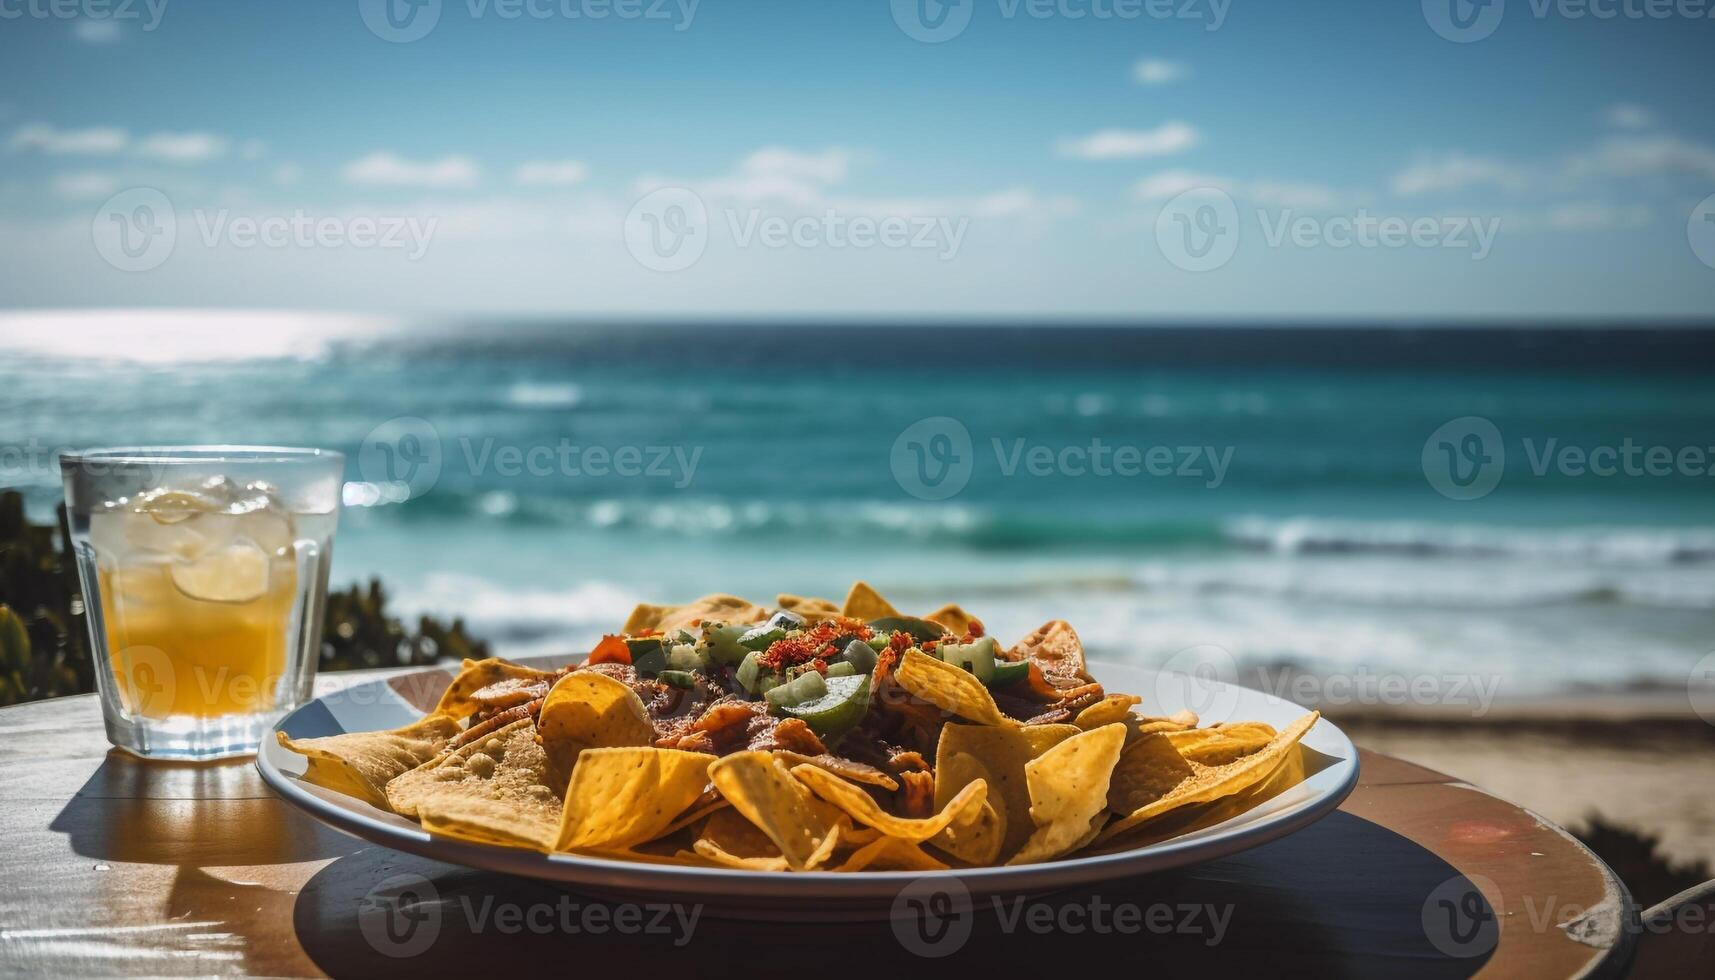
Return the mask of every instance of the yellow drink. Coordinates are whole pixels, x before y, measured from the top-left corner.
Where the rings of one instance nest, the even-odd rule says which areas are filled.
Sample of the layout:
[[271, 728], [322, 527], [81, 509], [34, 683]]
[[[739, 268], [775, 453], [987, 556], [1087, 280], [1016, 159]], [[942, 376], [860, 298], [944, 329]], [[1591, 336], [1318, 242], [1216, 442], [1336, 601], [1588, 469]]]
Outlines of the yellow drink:
[[98, 565], [103, 622], [119, 698], [126, 711], [145, 718], [212, 718], [270, 710], [283, 695], [280, 682], [288, 669], [298, 574], [292, 515], [271, 506], [268, 497], [253, 497], [231, 502], [197, 494], [157, 490], [92, 518], [91, 539], [102, 557]]
[[264, 594], [244, 603], [195, 599], [175, 585], [169, 564], [162, 562], [100, 572], [104, 619], [120, 698], [129, 711], [147, 718], [175, 716], [210, 717], [272, 709], [276, 690], [287, 663], [288, 621], [295, 595], [296, 579], [293, 562], [287, 561], [271, 576]]

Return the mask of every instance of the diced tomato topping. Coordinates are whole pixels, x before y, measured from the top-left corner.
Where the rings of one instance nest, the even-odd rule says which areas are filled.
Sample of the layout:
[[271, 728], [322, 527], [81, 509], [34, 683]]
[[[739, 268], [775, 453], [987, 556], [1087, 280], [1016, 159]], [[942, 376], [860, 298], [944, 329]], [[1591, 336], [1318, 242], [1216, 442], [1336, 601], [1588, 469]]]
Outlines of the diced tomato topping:
[[622, 637], [617, 635], [605, 635], [591, 652], [586, 662], [587, 664], [614, 663], [631, 664], [632, 660], [629, 648]]

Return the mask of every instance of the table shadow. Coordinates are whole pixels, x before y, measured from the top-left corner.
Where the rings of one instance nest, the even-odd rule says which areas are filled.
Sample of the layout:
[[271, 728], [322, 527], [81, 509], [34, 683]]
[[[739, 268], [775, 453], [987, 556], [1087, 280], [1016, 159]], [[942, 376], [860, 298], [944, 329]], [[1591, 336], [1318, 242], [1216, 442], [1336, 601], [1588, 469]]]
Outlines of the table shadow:
[[262, 784], [250, 759], [201, 763], [143, 760], [115, 748], [55, 817], [48, 829], [66, 835], [74, 853], [97, 860], [196, 867], [281, 864], [341, 856], [360, 848], [362, 844], [282, 805]]
[[649, 970], [704, 965], [718, 970], [808, 973], [817, 978], [874, 977], [934, 965], [1013, 976], [1034, 968], [1087, 975], [1126, 963], [1131, 970], [1216, 969], [1268, 975], [1462, 977], [1477, 971], [1493, 949], [1468, 957], [1450, 955], [1426, 933], [1429, 897], [1464, 879], [1430, 851], [1388, 830], [1342, 811], [1294, 834], [1234, 856], [1189, 868], [1024, 899], [977, 899], [968, 910], [938, 916], [934, 889], [916, 886], [893, 907], [905, 914], [869, 922], [783, 923], [718, 903], [681, 907], [613, 904], [548, 882], [484, 872], [379, 848], [367, 848], [331, 862], [303, 887], [292, 913], [299, 943], [320, 968], [337, 977], [395, 972], [478, 975], [496, 968], [576, 970], [590, 975], [648, 975]]

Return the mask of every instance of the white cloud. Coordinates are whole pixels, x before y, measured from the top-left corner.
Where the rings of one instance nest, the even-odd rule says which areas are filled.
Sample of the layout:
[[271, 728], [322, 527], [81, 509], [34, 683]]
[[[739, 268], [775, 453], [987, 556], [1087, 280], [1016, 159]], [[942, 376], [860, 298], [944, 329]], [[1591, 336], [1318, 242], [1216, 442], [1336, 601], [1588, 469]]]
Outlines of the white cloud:
[[1191, 190], [1209, 188], [1216, 189], [1254, 205], [1287, 209], [1324, 210], [1338, 207], [1352, 195], [1322, 184], [1267, 178], [1244, 180], [1182, 170], [1170, 170], [1157, 173], [1141, 180], [1132, 187], [1132, 197], [1145, 202], [1163, 201]]
[[359, 184], [440, 188], [468, 187], [478, 183], [479, 169], [473, 161], [463, 156], [448, 156], [435, 161], [419, 162], [404, 159], [390, 152], [380, 151], [349, 163], [344, 170], [344, 178], [349, 182]]
[[80, 18], [73, 23], [73, 35], [79, 41], [91, 44], [107, 44], [117, 42], [123, 36], [119, 22], [113, 18], [99, 19]]
[[1228, 178], [1182, 170], [1171, 170], [1157, 173], [1143, 179], [1133, 186], [1132, 193], [1138, 200], [1151, 201], [1166, 200], [1193, 189], [1212, 188], [1231, 193], [1235, 183]]
[[267, 146], [262, 140], [253, 138], [244, 141], [240, 149], [240, 154], [243, 159], [251, 161], [257, 160], [267, 155]]
[[14, 150], [35, 150], [52, 155], [110, 155], [123, 151], [129, 140], [125, 130], [111, 127], [95, 127], [79, 130], [63, 130], [44, 123], [31, 123], [19, 127], [12, 135], [8, 145]]
[[579, 183], [588, 178], [589, 168], [583, 162], [572, 160], [563, 161], [529, 161], [518, 167], [514, 176], [515, 183], [527, 186], [566, 186]]
[[851, 160], [850, 154], [841, 148], [829, 148], [813, 155], [778, 147], [769, 147], [753, 152], [741, 162], [740, 171], [755, 176], [780, 177], [809, 180], [821, 183], [840, 183], [846, 178]]
[[1573, 176], [1632, 177], [1672, 174], [1686, 174], [1706, 179], [1715, 179], [1715, 146], [1688, 141], [1672, 135], [1612, 137], [1588, 152], [1574, 155], [1567, 168]]
[[272, 179], [276, 184], [285, 185], [295, 184], [302, 178], [302, 170], [297, 164], [290, 162], [285, 162], [275, 168], [272, 175]]
[[1396, 194], [1409, 195], [1460, 190], [1476, 186], [1492, 186], [1513, 189], [1521, 188], [1530, 182], [1530, 176], [1520, 168], [1499, 160], [1453, 152], [1439, 157], [1423, 158], [1392, 178], [1391, 187]]
[[118, 180], [111, 175], [97, 172], [83, 172], [58, 175], [53, 180], [53, 192], [60, 197], [77, 200], [107, 197], [117, 192], [119, 188]]
[[1605, 122], [1611, 126], [1627, 129], [1644, 129], [1652, 127], [1655, 122], [1654, 114], [1646, 107], [1631, 103], [1620, 103], [1608, 107], [1603, 116]]
[[1151, 130], [1138, 131], [1113, 129], [1104, 130], [1083, 138], [1061, 140], [1057, 147], [1061, 155], [1090, 160], [1129, 159], [1176, 154], [1194, 147], [1200, 138], [1196, 129], [1182, 122], [1170, 122]]
[[709, 206], [763, 208], [791, 210], [806, 214], [830, 210], [840, 215], [1030, 219], [1059, 217], [1076, 213], [1081, 205], [1077, 199], [1064, 196], [1042, 196], [1023, 186], [975, 196], [923, 197], [877, 197], [835, 192], [848, 176], [854, 156], [849, 151], [834, 147], [812, 154], [778, 147], [761, 149], [743, 158], [732, 172], [701, 180], [674, 179], [648, 174], [634, 181], [633, 189], [639, 196], [664, 187], [685, 187], [697, 193]]
[[1134, 63], [1133, 76], [1137, 83], [1145, 85], [1161, 85], [1180, 80], [1188, 76], [1189, 70], [1183, 63], [1156, 58], [1145, 58]]
[[826, 201], [830, 187], [843, 183], [850, 169], [852, 155], [842, 148], [829, 148], [817, 153], [807, 153], [779, 147], [768, 147], [756, 151], [743, 158], [733, 172], [700, 181], [676, 181], [648, 174], [634, 183], [640, 194], [664, 186], [690, 186], [705, 197], [751, 204], [774, 202], [802, 208], [816, 207]]
[[150, 135], [138, 144], [136, 152], [142, 156], [180, 164], [203, 162], [222, 155], [227, 151], [228, 142], [225, 138], [204, 132], [174, 133], [161, 132]]

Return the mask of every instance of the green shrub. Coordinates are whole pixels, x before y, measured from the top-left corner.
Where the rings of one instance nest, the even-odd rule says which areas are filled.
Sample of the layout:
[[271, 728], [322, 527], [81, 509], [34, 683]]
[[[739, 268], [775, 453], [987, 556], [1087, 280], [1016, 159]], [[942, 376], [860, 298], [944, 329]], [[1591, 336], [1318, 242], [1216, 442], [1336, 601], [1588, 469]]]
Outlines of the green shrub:
[[[22, 494], [0, 489], [0, 706], [94, 690], [94, 677], [80, 588], [63, 504], [58, 509], [58, 527], [34, 525], [25, 517]], [[425, 665], [444, 659], [481, 658], [489, 656], [488, 644], [469, 635], [461, 618], [446, 624], [429, 617], [420, 618], [413, 632], [387, 613], [385, 592], [379, 580], [372, 579], [366, 587], [356, 585], [328, 596], [319, 667], [323, 670]]]

